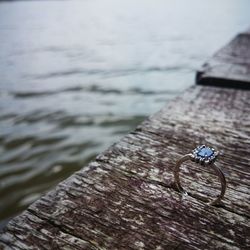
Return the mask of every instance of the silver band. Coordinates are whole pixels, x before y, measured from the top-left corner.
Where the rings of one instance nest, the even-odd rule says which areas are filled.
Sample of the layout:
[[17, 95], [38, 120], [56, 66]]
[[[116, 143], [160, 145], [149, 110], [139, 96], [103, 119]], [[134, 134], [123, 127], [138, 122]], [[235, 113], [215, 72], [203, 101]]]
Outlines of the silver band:
[[[218, 205], [221, 201], [224, 196], [226, 189], [226, 181], [225, 177], [223, 173], [217, 165], [213, 162], [210, 165], [209, 163], [209, 167], [213, 168], [220, 180], [221, 186], [221, 191], [220, 195], [210, 202], [208, 203], [211, 205]], [[175, 184], [179, 191], [181, 192], [185, 192], [181, 185], [179, 176], [181, 164], [185, 162], [186, 161], [190, 161], [188, 160], [194, 161], [194, 157], [193, 154], [186, 154], [177, 161], [174, 170], [174, 174]]]

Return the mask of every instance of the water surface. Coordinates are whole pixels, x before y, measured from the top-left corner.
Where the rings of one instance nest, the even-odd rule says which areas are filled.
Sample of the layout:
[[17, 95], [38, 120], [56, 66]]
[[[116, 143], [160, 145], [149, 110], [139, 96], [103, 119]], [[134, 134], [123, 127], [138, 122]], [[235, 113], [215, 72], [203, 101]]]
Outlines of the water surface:
[[87, 0], [83, 1], [46, 1], [0, 2], [0, 159], [0, 220], [5, 220], [18, 213], [54, 185], [85, 165], [99, 153], [131, 130], [147, 116], [157, 111], [169, 100], [194, 83], [195, 71], [203, 62], [237, 33], [250, 25], [250, 0], [240, 0], [203, 1], [195, 0], [183, 1], [157, 0]]

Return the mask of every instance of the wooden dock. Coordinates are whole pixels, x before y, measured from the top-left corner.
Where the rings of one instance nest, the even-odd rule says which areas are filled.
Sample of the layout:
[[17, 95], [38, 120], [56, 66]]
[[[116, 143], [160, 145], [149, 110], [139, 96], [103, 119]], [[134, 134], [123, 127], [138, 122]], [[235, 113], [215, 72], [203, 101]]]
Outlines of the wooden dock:
[[[197, 83], [209, 85], [220, 85], [224, 87], [217, 87], [196, 85], [188, 89], [185, 93], [171, 101], [160, 111], [146, 120], [132, 132], [101, 154], [92, 162], [60, 184], [53, 190], [30, 206], [27, 210], [10, 222], [0, 236], [0, 249], [106, 249], [110, 250], [137, 249], [161, 250], [170, 249], [250, 249], [250, 171], [250, 92], [238, 88], [250, 88], [250, 60], [245, 56], [250, 54], [249, 36], [247, 32], [241, 34], [212, 58], [197, 76]], [[223, 153], [218, 160], [218, 164], [226, 175], [228, 186], [223, 203], [218, 207], [206, 205], [207, 200], [220, 192], [218, 179], [211, 169], [191, 163], [183, 166], [181, 177], [184, 185], [189, 191], [189, 195], [183, 196], [178, 192], [173, 184], [173, 170], [176, 160], [182, 155], [188, 153], [199, 144], [211, 145]], [[240, 42], [245, 49], [237, 49]], [[242, 42], [247, 37], [248, 47]], [[225, 55], [230, 51], [230, 61]], [[237, 88], [224, 88], [228, 86]]]
[[214, 86], [229, 87], [245, 89], [250, 89], [250, 29], [246, 31], [239, 34], [231, 41], [224, 47], [220, 50], [209, 60], [203, 66], [201, 70], [197, 73], [196, 80], [197, 84], [207, 85]]

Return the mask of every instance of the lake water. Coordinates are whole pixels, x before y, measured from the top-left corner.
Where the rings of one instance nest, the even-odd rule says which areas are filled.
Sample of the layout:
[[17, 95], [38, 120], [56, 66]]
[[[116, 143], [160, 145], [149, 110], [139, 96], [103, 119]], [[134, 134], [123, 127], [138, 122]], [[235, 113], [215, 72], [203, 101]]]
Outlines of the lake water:
[[194, 83], [195, 72], [204, 61], [234, 36], [238, 32], [247, 28], [250, 24], [250, 0], [212, 0], [208, 1], [192, 0], [187, 1], [177, 0], [86, 0], [82, 1], [46, 1], [0, 2], [0, 164], [0, 221], [4, 224], [8, 219], [21, 211], [57, 183], [85, 165], [99, 153], [131, 130], [147, 116], [157, 111], [168, 101]]

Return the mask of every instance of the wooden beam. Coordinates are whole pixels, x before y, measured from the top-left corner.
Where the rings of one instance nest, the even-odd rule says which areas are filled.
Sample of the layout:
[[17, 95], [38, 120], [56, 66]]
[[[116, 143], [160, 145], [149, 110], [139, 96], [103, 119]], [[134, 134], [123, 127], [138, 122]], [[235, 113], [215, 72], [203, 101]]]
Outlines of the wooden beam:
[[209, 85], [225, 87], [229, 87], [246, 89], [250, 89], [250, 31], [248, 30], [236, 36], [231, 42], [221, 49], [210, 59], [206, 62], [198, 72], [196, 76], [196, 83], [202, 85]]
[[[0, 249], [151, 249], [250, 249], [249, 231], [250, 205], [249, 173], [250, 137], [250, 91], [202, 86], [195, 86], [186, 91], [183, 95], [173, 100], [159, 112], [146, 120], [134, 131], [127, 135], [119, 142], [98, 156], [96, 160], [61, 183], [53, 190], [33, 204], [23, 213], [11, 221], [0, 236]], [[190, 152], [198, 144], [208, 144], [223, 152], [218, 162], [225, 175], [228, 182], [228, 187], [222, 206], [216, 207], [207, 205], [206, 201], [219, 193], [219, 180], [209, 167], [203, 167], [190, 163], [184, 165], [181, 171], [181, 178], [184, 186], [189, 192], [189, 196], [182, 196], [173, 185], [173, 170], [176, 160], [182, 155]]]

